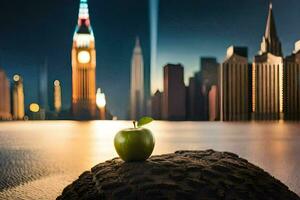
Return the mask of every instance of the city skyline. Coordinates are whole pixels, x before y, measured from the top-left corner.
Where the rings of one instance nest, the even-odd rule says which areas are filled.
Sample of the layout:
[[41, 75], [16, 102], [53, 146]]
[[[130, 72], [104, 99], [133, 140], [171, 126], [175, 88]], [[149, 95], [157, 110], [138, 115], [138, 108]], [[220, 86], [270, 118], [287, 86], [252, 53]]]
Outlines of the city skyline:
[[[181, 37], [179, 37], [178, 41], [173, 43], [172, 45], [167, 45], [173, 38], [180, 33], [173, 32], [171, 35], [166, 33], [179, 25], [187, 26], [187, 24], [181, 23], [183, 19], [178, 19], [179, 15], [184, 13], [185, 8], [188, 8], [192, 5], [198, 4], [193, 1], [190, 2], [190, 4], [184, 4], [183, 10], [176, 15], [166, 15], [170, 12], [165, 12], [166, 8], [170, 8], [171, 13], [172, 9], [171, 8], [175, 6], [171, 3], [167, 7], [165, 2], [161, 1], [160, 8], [159, 35], [158, 52], [158, 63], [157, 65], [160, 69], [162, 75], [162, 67], [168, 62], [177, 63], [182, 63], [185, 68], [185, 81], [187, 86], [187, 80], [191, 75], [194, 71], [198, 71], [199, 67], [199, 57], [206, 55], [216, 56], [221, 63], [225, 54], [226, 49], [229, 45], [223, 43], [230, 43], [231, 41], [226, 39], [226, 42], [221, 43], [218, 37], [214, 38], [216, 40], [210, 44], [212, 45], [203, 45], [207, 48], [206, 54], [200, 51], [194, 50], [192, 54], [190, 52], [192, 48], [184, 48], [184, 46], [180, 48], [174, 48], [182, 44]], [[129, 85], [129, 81], [127, 76], [130, 71], [130, 62], [125, 62], [120, 66], [126, 66], [126, 70], [122, 67], [114, 68], [114, 74], [117, 77], [113, 77], [108, 74], [112, 75], [113, 69], [106, 69], [101, 62], [96, 64], [98, 69], [97, 75], [97, 79], [101, 79], [97, 83], [97, 87], [101, 87], [104, 91], [108, 97], [108, 101], [110, 108], [115, 115], [122, 116], [126, 112], [128, 105], [129, 95], [129, 89], [121, 90], [123, 89], [111, 89], [115, 87], [126, 87], [122, 85]], [[25, 98], [26, 106], [31, 102], [37, 101], [38, 98], [33, 89], [29, 92], [28, 88], [34, 88], [34, 77], [31, 81], [27, 74], [33, 71], [37, 71], [35, 67], [25, 67], [19, 70], [14, 68], [12, 70], [6, 63], [10, 56], [6, 57], [7, 50], [3, 50], [2, 46], [0, 51], [1, 57], [1, 65], [7, 73], [9, 78], [12, 79], [12, 74], [16, 73], [21, 74], [24, 79], [25, 93], [26, 93]], [[249, 47], [249, 60], [253, 61], [252, 60], [254, 54], [256, 54], [261, 36], [261, 32], [264, 28], [265, 25], [261, 26], [257, 24], [265, 24], [266, 14], [267, 2], [256, 6], [261, 8], [257, 10], [257, 16], [247, 16], [242, 15], [240, 19], [245, 19], [245, 24], [247, 24], [246, 22], [250, 17], [254, 19], [259, 17], [260, 19], [257, 23], [256, 28], [253, 35], [256, 35], [257, 31], [260, 38], [255, 41], [254, 45], [244, 45]], [[63, 98], [64, 102], [63, 104], [64, 108], [68, 107], [70, 106], [69, 97], [70, 87], [67, 80], [71, 77], [64, 78], [67, 76], [59, 77], [67, 73], [63, 71], [65, 70], [69, 72], [67, 68], [71, 65], [66, 65], [61, 72], [61, 75], [57, 75], [57, 73], [53, 66], [53, 59], [51, 62], [51, 58], [48, 58], [49, 62], [49, 81], [53, 81], [55, 79], [61, 80], [63, 93], [65, 95]], [[274, 7], [276, 7], [276, 18], [278, 31], [284, 47], [284, 54], [287, 55], [292, 51], [287, 49], [292, 49], [294, 45], [289, 45], [299, 38], [295, 37], [294, 41], [286, 42], [284, 38], [287, 37], [286, 34], [281, 34], [283, 26], [289, 26], [294, 27], [292, 25], [296, 18], [292, 21], [288, 25], [281, 23], [284, 17], [280, 17], [282, 14], [282, 10], [286, 10], [288, 6], [284, 7], [276, 6], [281, 4], [279, 3], [281, 2], [273, 1]], [[185, 18], [196, 18], [192, 21], [194, 25], [189, 23], [191, 30], [186, 30], [188, 31], [195, 30], [195, 35], [187, 40], [193, 40], [195, 44], [199, 44], [199, 39], [202, 39], [205, 44], [207, 41], [211, 40], [211, 37], [197, 36], [199, 37], [194, 36], [198, 33], [197, 27], [201, 26], [194, 24], [201, 24], [201, 20], [205, 20], [209, 21], [211, 19], [204, 17], [199, 19], [198, 23], [196, 19], [198, 15], [195, 11], [196, 8], [193, 8], [191, 14]], [[142, 40], [143, 44], [145, 43], [143, 51], [146, 52], [145, 55], [146, 58], [145, 65], [149, 66], [149, 42], [147, 42], [148, 32], [147, 33], [141, 34], [142, 38], [146, 38]], [[120, 74], [124, 77], [120, 78], [120, 79], [123, 84], [119, 84], [123, 86], [111, 86], [114, 81], [118, 78], [118, 74]], [[37, 63], [36, 67], [43, 65], [44, 59], [45, 57], [49, 57], [49, 55], [35, 56], [40, 60], [38, 65]], [[243, 33], [237, 33], [241, 30], [231, 30], [232, 33], [239, 34], [239, 37], [245, 37], [248, 35]], [[220, 46], [228, 46], [221, 50], [217, 50], [221, 47], [213, 48], [216, 42], [220, 42]], [[100, 52], [107, 48], [107, 46], [101, 45], [102, 39], [100, 39], [100, 45], [96, 45], [98, 51], [98, 46], [103, 49]], [[97, 60], [100, 60], [106, 57], [108, 53], [106, 55], [104, 54], [97, 55]], [[22, 60], [22, 56], [20, 58], [16, 58], [14, 62], [21, 62], [17, 60], [20, 60], [26, 63], [26, 59]], [[208, 2], [203, 1], [200, 3], [204, 6], [211, 6]], [[97, 14], [95, 7], [91, 6], [91, 13]], [[95, 29], [95, 34], [100, 35], [102, 34], [101, 27], [96, 26], [101, 30], [97, 33]], [[130, 54], [131, 48], [124, 48], [122, 51], [129, 52]], [[221, 3], [216, 5], [216, 10], [217, 9], [225, 3], [219, 2]], [[233, 42], [230, 45], [233, 44], [243, 45], [245, 43]], [[248, 3], [244, 3], [239, 5], [241, 9]], [[96, 17], [93, 21], [93, 24], [100, 20]], [[300, 35], [296, 30], [291, 34], [296, 35]], [[67, 60], [64, 62], [68, 63], [70, 59], [69, 56], [71, 55], [67, 55]], [[225, 7], [232, 8], [233, 10], [234, 6], [230, 4]], [[111, 84], [103, 84], [99, 84], [99, 82], [108, 82]], [[184, 54], [179, 51], [189, 50]], [[99, 76], [99, 70], [103, 72], [101, 76]], [[115, 93], [118, 91], [123, 91], [117, 95]], [[214, 54], [212, 53], [212, 49], [216, 49]], [[120, 100], [120, 96], [124, 97], [122, 101]], [[128, 42], [132, 45], [132, 39]], [[135, 35], [130, 37], [135, 37], [136, 33], [131, 33]], [[193, 57], [194, 55], [194, 59], [189, 59], [189, 57]], [[93, 4], [93, 1], [89, 1], [90, 4]], [[103, 26], [102, 29], [106, 29], [106, 26]], [[117, 55], [113, 55], [117, 58], [120, 57]], [[105, 74], [103, 70], [108, 70]], [[289, 6], [293, 4], [292, 0]], [[124, 112], [119, 115], [118, 112]], [[166, 35], [170, 36], [166, 39]], [[119, 41], [123, 41], [123, 39], [119, 39]], [[173, 55], [177, 55], [175, 59]], [[76, 3], [76, 8], [79, 5]], [[127, 71], [123, 74], [122, 71]], [[237, 12], [241, 10], [236, 9]], [[167, 24], [168, 18], [170, 20]], [[117, 112], [116, 112], [116, 110], [122, 110]], [[284, 31], [290, 30], [289, 28]], [[168, 55], [165, 54], [169, 51]], [[106, 74], [105, 78], [102, 77]], [[72, 25], [74, 25], [74, 19]], [[166, 29], [170, 29], [167, 32]], [[30, 47], [29, 50], [32, 48], [34, 47]], [[75, 11], [79, 10], [77, 8]], [[106, 79], [111, 79], [109, 81]], [[144, 5], [145, 7], [148, 5]], [[215, 17], [209, 16], [213, 18]], [[158, 73], [158, 77], [160, 76]], [[98, 41], [99, 39], [95, 40]], [[5, 48], [5, 41], [4, 46]], [[162, 80], [161, 83], [162, 86]]]

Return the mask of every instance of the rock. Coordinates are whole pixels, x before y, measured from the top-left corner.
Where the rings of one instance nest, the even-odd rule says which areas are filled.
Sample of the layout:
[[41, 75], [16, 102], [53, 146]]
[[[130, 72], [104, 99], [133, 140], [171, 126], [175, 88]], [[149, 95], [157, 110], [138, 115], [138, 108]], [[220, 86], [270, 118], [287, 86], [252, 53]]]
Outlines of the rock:
[[177, 199], [182, 200], [186, 199], [215, 200], [273, 200], [299, 200], [300, 198], [282, 183], [258, 167], [232, 153], [226, 152], [221, 153], [211, 150], [205, 151], [178, 151], [173, 154], [169, 154], [157, 156], [153, 156], [145, 162], [139, 162], [125, 163], [117, 158], [97, 165], [89, 171], [83, 173], [78, 179], [64, 189], [63, 194], [56, 199], [58, 200], [71, 200], [128, 199], [132, 200], [137, 199]]

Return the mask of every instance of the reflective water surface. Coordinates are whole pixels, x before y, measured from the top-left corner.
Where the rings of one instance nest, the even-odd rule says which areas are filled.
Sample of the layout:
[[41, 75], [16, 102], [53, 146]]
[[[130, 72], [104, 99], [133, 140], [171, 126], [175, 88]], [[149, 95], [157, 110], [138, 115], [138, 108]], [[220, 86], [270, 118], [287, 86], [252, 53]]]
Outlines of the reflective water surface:
[[[98, 163], [117, 156], [113, 146], [113, 139], [118, 130], [132, 126], [132, 122], [118, 121], [101, 121], [83, 122], [61, 121], [43, 122], [10, 122], [0, 123], [0, 199], [53, 199], [60, 194], [63, 188], [79, 176], [84, 170], [88, 170]], [[214, 123], [202, 122], [154, 122], [148, 126], [152, 131], [156, 139], [154, 154], [170, 153], [179, 150], [196, 150], [213, 149], [221, 151], [231, 151], [261, 167], [286, 184], [300, 196], [300, 175], [299, 171], [300, 157], [300, 124], [279, 122], [269, 123], [224, 123], [218, 122]]]

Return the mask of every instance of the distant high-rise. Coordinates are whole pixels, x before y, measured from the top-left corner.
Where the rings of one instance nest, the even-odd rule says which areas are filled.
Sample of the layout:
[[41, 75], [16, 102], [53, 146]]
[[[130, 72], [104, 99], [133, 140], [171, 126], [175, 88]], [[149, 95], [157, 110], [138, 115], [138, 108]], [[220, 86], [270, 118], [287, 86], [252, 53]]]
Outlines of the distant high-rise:
[[250, 107], [251, 105], [251, 73], [250, 68], [248, 62], [248, 49], [245, 47], [236, 47], [232, 46], [227, 49], [227, 55], [224, 62], [222, 66], [222, 81], [222, 120], [227, 121], [231, 121], [246, 120], [250, 119], [250, 115], [251, 111]]
[[39, 104], [40, 108], [44, 113], [47, 109], [48, 110], [49, 105], [48, 104], [48, 70], [47, 61], [45, 61], [45, 64], [40, 67], [39, 88]]
[[266, 53], [269, 53], [280, 57], [282, 56], [282, 52], [281, 43], [278, 37], [276, 27], [274, 18], [273, 13], [272, 3], [270, 3], [269, 6], [269, 13], [268, 15], [266, 27], [265, 34], [263, 37], [261, 44], [261, 48], [259, 54], [262, 55]]
[[78, 20], [78, 24], [75, 31], [73, 39], [72, 56], [72, 108], [73, 116], [77, 119], [91, 119], [95, 118], [96, 112], [96, 59], [95, 40], [89, 17], [89, 13], [87, 0], [81, 0], [80, 3], [79, 15]]
[[295, 45], [295, 49], [293, 54], [287, 57], [286, 57], [285, 61], [284, 76], [284, 113], [285, 119], [300, 119], [300, 41], [298, 41]]
[[185, 120], [186, 118], [186, 90], [184, 82], [184, 69], [182, 65], [180, 64], [175, 65], [173, 64], [167, 64], [164, 68], [164, 82], [163, 86], [164, 90], [163, 95], [163, 119], [168, 120]]
[[152, 95], [151, 104], [152, 107], [151, 111], [151, 115], [153, 119], [157, 120], [161, 120], [162, 118], [162, 109], [163, 97], [163, 93], [158, 90], [157, 90], [153, 96]]
[[283, 108], [283, 60], [282, 55], [281, 44], [277, 35], [275, 23], [272, 8], [272, 4], [270, 4], [265, 34], [262, 41], [261, 45], [261, 49], [259, 55], [255, 56], [253, 64], [252, 73], [252, 108], [254, 113], [255, 119], [267, 120], [271, 120], [278, 119], [282, 116]]
[[47, 61], [45, 61], [45, 64], [41, 66], [39, 72], [40, 70], [39, 77], [39, 107], [40, 105], [39, 114], [39, 119], [44, 120], [46, 119], [46, 113], [48, 110], [49, 105], [48, 104], [48, 72]]
[[219, 120], [218, 115], [219, 117], [219, 94], [218, 87], [216, 85], [212, 85], [208, 95], [209, 107], [209, 121], [215, 121]]
[[144, 81], [144, 65], [142, 51], [140, 43], [139, 38], [136, 38], [135, 49], [134, 47], [131, 65], [131, 81], [130, 102], [130, 119], [135, 120], [139, 119], [142, 115], [144, 115], [145, 108], [145, 104]]
[[10, 96], [10, 84], [4, 71], [0, 67], [0, 93], [1, 91], [0, 100], [0, 120], [10, 120], [11, 118], [11, 113]]
[[[216, 58], [212, 57], [202, 57], [201, 60], [201, 76], [202, 85], [201, 83], [202, 100], [201, 104], [202, 108], [201, 110], [202, 110], [201, 116], [203, 120], [209, 120], [211, 117], [208, 115], [210, 114], [209, 109], [210, 105], [209, 104], [209, 93], [212, 87], [212, 86], [216, 86], [217, 91], [219, 91], [219, 74], [220, 64], [218, 63]], [[219, 98], [219, 94], [218, 93], [214, 98]], [[216, 99], [215, 100], [210, 102], [220, 102]], [[217, 118], [219, 118], [219, 110], [217, 112], [218, 114]]]
[[54, 95], [53, 94], [54, 100], [53, 98], [54, 102], [54, 109], [56, 113], [59, 113], [61, 110], [62, 106], [61, 91], [61, 87], [60, 82], [59, 80], [55, 80], [54, 83], [54, 87], [53, 91]]
[[189, 80], [189, 86], [187, 88], [187, 96], [186, 101], [187, 99], [186, 106], [187, 104], [186, 109], [187, 109], [186, 111], [187, 119], [190, 120], [196, 120], [197, 118], [196, 112], [197, 114], [196, 105], [197, 98], [196, 95], [196, 85], [197, 87], [196, 81], [196, 77], [191, 77]]
[[21, 76], [19, 75], [14, 75], [13, 80], [12, 96], [13, 100], [13, 118], [16, 120], [23, 120], [25, 115], [24, 98], [23, 80]]

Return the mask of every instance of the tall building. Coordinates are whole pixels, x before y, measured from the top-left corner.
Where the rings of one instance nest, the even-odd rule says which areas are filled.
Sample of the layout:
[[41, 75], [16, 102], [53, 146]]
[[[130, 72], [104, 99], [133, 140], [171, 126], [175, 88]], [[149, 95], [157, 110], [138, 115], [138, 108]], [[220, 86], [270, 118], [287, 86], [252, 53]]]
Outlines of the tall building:
[[153, 96], [152, 95], [151, 103], [151, 107], [152, 105], [151, 114], [152, 118], [156, 120], [161, 120], [162, 118], [162, 111], [163, 97], [163, 93], [158, 90], [157, 90]]
[[190, 120], [196, 120], [196, 101], [197, 100], [196, 95], [196, 77], [191, 77], [189, 80], [189, 84], [187, 88], [187, 92], [186, 107], [187, 110], [186, 111], [187, 119]]
[[139, 38], [136, 38], [136, 41], [133, 53], [131, 65], [131, 83], [130, 104], [130, 119], [132, 120], [136, 120], [143, 116], [144, 114], [145, 109], [145, 105], [144, 80], [144, 65], [142, 51], [140, 43]]
[[195, 95], [194, 106], [196, 111], [195, 112], [194, 119], [197, 121], [201, 121], [208, 120], [207, 105], [208, 107], [207, 98], [207, 94], [203, 93], [203, 75], [202, 77], [203, 72], [200, 70], [199, 72], [195, 73], [194, 78], [195, 76]]
[[23, 120], [25, 115], [24, 98], [23, 80], [21, 76], [19, 75], [14, 75], [13, 80], [12, 96], [13, 100], [13, 119], [18, 120]]
[[208, 95], [209, 107], [209, 121], [215, 121], [219, 120], [218, 115], [219, 117], [219, 102], [218, 87], [216, 85], [212, 85]]
[[164, 68], [164, 82], [163, 86], [164, 90], [163, 95], [163, 119], [168, 120], [185, 120], [186, 118], [186, 90], [184, 82], [184, 69], [182, 65], [180, 64], [175, 65], [173, 64], [167, 64]]
[[0, 100], [0, 120], [10, 120], [11, 118], [11, 113], [10, 96], [10, 84], [4, 71], [0, 67], [0, 93], [1, 91]]
[[[202, 57], [201, 60], [201, 73], [202, 79], [201, 77], [202, 85], [201, 83], [202, 100], [201, 104], [202, 108], [201, 115], [203, 120], [208, 120], [211, 118], [209, 110], [210, 105], [208, 104], [211, 102], [218, 102], [220, 101], [216, 99], [213, 101], [209, 101], [209, 93], [212, 88], [212, 86], [216, 86], [217, 91], [219, 91], [219, 76], [220, 64], [218, 63], [216, 58], [212, 57]], [[219, 94], [218, 93], [215, 97], [215, 98], [219, 98]], [[217, 118], [219, 118], [219, 114], [218, 115]], [[219, 113], [219, 111], [220, 110], [216, 111]]]
[[251, 115], [251, 72], [250, 70], [251, 68], [248, 63], [248, 51], [247, 47], [238, 47], [232, 46], [227, 49], [227, 55], [222, 65], [222, 81], [221, 79], [222, 87], [222, 121], [233, 121], [246, 120], [250, 119]]
[[295, 45], [295, 49], [292, 55], [286, 57], [285, 61], [284, 76], [284, 113], [285, 119], [300, 119], [300, 41], [298, 41]]
[[53, 98], [54, 102], [54, 109], [56, 113], [59, 113], [61, 111], [62, 105], [61, 89], [60, 81], [59, 80], [55, 80], [54, 83], [53, 96], [54, 100]]
[[72, 110], [74, 118], [79, 119], [91, 119], [95, 118], [96, 112], [96, 59], [95, 40], [93, 32], [90, 21], [88, 6], [87, 0], [80, 0], [80, 7], [79, 11], [78, 24], [75, 31], [73, 39], [72, 58]]
[[48, 110], [49, 105], [48, 104], [48, 71], [47, 60], [46, 60], [44, 65], [41, 66], [39, 70], [40, 71], [39, 76], [39, 102], [40, 110], [39, 108], [40, 119], [42, 120], [46, 119], [46, 113]]
[[283, 60], [282, 55], [281, 44], [279, 39], [277, 35], [274, 17], [273, 15], [272, 4], [270, 4], [265, 34], [262, 41], [261, 45], [261, 49], [259, 55], [255, 56], [253, 64], [252, 73], [252, 107], [255, 119], [268, 120], [273, 120], [278, 119], [282, 116], [283, 108]]
[[44, 65], [40, 67], [39, 88], [39, 103], [40, 109], [45, 110], [43, 111], [48, 110], [49, 105], [48, 104], [48, 69], [47, 62], [46, 60]]

